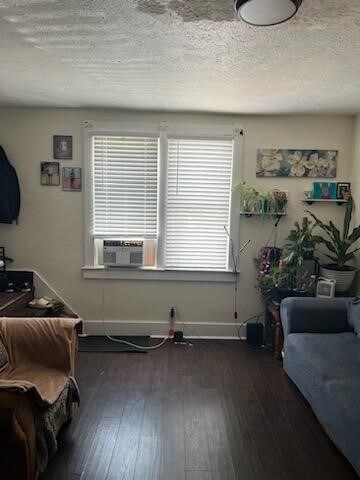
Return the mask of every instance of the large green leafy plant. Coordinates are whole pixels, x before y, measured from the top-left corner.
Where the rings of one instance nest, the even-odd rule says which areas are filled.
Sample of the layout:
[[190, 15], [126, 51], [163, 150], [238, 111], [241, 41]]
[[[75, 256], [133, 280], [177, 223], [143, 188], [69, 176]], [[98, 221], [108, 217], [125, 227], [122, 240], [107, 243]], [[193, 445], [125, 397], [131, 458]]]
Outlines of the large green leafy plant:
[[312, 232], [317, 223], [309, 221], [307, 217], [303, 217], [301, 225], [299, 222], [295, 222], [294, 228], [290, 230], [290, 233], [286, 240], [285, 247], [285, 256], [283, 260], [289, 273], [289, 278], [291, 279], [290, 288], [299, 291], [310, 291], [313, 285], [314, 280], [309, 269], [309, 268], [304, 261], [313, 259], [314, 250], [316, 245], [316, 238], [312, 233]]
[[325, 223], [319, 219], [316, 215], [309, 211], [308, 212], [316, 222], [316, 226], [320, 227], [326, 235], [325, 238], [319, 235], [314, 235], [313, 237], [317, 244], [324, 244], [330, 253], [325, 255], [331, 260], [338, 270], [348, 270], [349, 268], [346, 264], [355, 257], [356, 252], [360, 249], [360, 247], [355, 247], [355, 243], [360, 239], [360, 225], [356, 226], [350, 233], [350, 227], [354, 206], [354, 202], [352, 197], [349, 197], [346, 208], [343, 224], [343, 229], [342, 234], [332, 221]]
[[316, 237], [311, 233], [316, 225], [316, 223], [309, 221], [307, 217], [304, 217], [300, 226], [299, 222], [295, 222], [294, 228], [291, 230], [289, 235], [286, 240], [285, 247], [287, 254], [284, 259], [287, 264], [294, 267], [302, 267], [304, 260], [312, 259], [316, 244]]

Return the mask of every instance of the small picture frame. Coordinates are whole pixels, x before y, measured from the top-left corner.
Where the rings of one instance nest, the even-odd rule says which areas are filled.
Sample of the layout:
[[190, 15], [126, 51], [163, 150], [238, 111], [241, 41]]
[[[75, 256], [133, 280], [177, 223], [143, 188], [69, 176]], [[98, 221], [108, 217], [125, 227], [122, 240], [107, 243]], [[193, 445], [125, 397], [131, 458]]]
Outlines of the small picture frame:
[[77, 167], [63, 167], [62, 170], [62, 187], [64, 191], [81, 191], [81, 168]]
[[40, 171], [40, 175], [41, 185], [46, 186], [60, 186], [60, 169], [59, 162], [41, 162]]
[[337, 192], [336, 183], [334, 182], [313, 182], [313, 187], [314, 199], [328, 200], [332, 200], [337, 198]]
[[69, 160], [73, 159], [72, 158], [72, 136], [62, 135], [53, 135], [53, 159]]
[[346, 200], [350, 197], [351, 193], [351, 189], [350, 188], [351, 184], [348, 182], [338, 182], [337, 185], [337, 199]]

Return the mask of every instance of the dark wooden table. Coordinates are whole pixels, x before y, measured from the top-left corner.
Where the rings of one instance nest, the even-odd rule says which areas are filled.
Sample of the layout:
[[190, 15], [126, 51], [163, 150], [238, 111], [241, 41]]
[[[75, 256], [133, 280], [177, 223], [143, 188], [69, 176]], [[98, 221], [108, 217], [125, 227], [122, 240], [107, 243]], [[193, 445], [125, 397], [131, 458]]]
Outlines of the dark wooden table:
[[28, 303], [34, 298], [34, 287], [29, 291], [25, 292], [15, 291], [10, 293], [6, 292], [0, 292], [0, 317], [37, 317], [52, 316], [49, 309], [37, 309], [28, 307]]
[[275, 304], [269, 301], [265, 301], [265, 338], [266, 346], [274, 351], [274, 357], [278, 360], [282, 360], [282, 356], [283, 342], [284, 338], [283, 333], [280, 314], [280, 305]]
[[26, 292], [20, 292], [16, 291], [11, 293], [4, 292], [0, 292], [0, 317], [7, 317], [18, 316], [19, 312], [23, 311], [27, 306], [28, 302], [33, 299], [33, 290]]

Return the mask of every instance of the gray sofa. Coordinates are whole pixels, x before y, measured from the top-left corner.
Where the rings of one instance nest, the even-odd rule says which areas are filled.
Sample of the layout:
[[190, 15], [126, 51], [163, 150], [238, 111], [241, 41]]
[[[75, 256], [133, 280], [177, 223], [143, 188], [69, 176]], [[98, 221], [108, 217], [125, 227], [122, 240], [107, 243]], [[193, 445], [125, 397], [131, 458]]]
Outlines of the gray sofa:
[[[348, 320], [348, 306], [351, 299], [347, 298], [324, 299], [320, 298], [286, 298], [281, 304], [281, 317], [284, 333], [284, 360], [283, 367], [285, 371], [309, 402], [314, 412], [330, 437], [354, 467], [360, 475], [360, 339], [354, 331]], [[359, 317], [357, 309], [355, 316]]]

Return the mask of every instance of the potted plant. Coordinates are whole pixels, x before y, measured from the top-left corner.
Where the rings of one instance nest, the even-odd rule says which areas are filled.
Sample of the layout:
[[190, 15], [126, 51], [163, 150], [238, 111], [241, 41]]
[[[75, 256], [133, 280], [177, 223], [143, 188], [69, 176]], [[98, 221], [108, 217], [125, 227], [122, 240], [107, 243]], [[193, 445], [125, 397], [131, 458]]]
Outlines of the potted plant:
[[259, 212], [260, 210], [261, 197], [260, 193], [255, 188], [248, 185], [244, 182], [240, 182], [234, 185], [234, 189], [238, 189], [241, 194], [241, 208], [244, 213], [248, 213]]
[[266, 193], [260, 192], [253, 187], [247, 184], [243, 181], [242, 181], [235, 184], [233, 188], [239, 190], [241, 195], [241, 208], [243, 213], [261, 213], [264, 217], [270, 214], [285, 213], [286, 207], [288, 200], [288, 196], [287, 192], [278, 190], [276, 189]]
[[336, 280], [336, 292], [340, 293], [344, 293], [348, 291], [354, 279], [357, 269], [347, 263], [355, 258], [355, 254], [360, 248], [355, 246], [360, 237], [360, 225], [356, 226], [350, 233], [350, 226], [354, 205], [353, 198], [350, 196], [346, 205], [346, 209], [343, 224], [343, 229], [342, 234], [335, 226], [331, 220], [329, 223], [324, 223], [315, 215], [311, 212], [308, 212], [316, 222], [316, 226], [320, 227], [326, 235], [325, 238], [319, 235], [314, 236], [317, 243], [324, 244], [330, 253], [326, 255], [332, 262], [321, 266], [320, 273], [323, 277]]
[[300, 267], [303, 265], [304, 260], [312, 260], [316, 244], [316, 237], [311, 233], [317, 224], [309, 221], [307, 217], [303, 217], [301, 227], [298, 222], [295, 222], [295, 228], [291, 229], [289, 235], [286, 240], [285, 248], [287, 252], [287, 256], [285, 258], [286, 263], [292, 265], [296, 265]]
[[264, 298], [278, 302], [285, 298], [283, 293], [286, 292], [285, 296], [288, 296], [289, 290], [288, 286], [289, 282], [289, 274], [287, 270], [283, 267], [283, 263], [278, 266], [274, 266], [269, 269], [266, 274], [261, 275], [257, 278], [258, 282], [257, 286], [261, 293]]
[[274, 266], [270, 268], [267, 274], [258, 276], [258, 287], [263, 297], [274, 302], [279, 303], [286, 297], [303, 296], [307, 296], [310, 288], [312, 286], [313, 280], [310, 276], [307, 270], [299, 270], [287, 265], [284, 259], [281, 259], [278, 266]]
[[288, 201], [288, 196], [287, 192], [276, 189], [271, 192], [272, 200], [274, 211], [276, 213], [285, 213], [286, 206]]
[[309, 288], [313, 286], [314, 281], [309, 270], [304, 263], [307, 260], [312, 260], [314, 253], [316, 243], [316, 239], [312, 232], [316, 224], [309, 221], [307, 217], [303, 217], [301, 225], [297, 222], [286, 239], [285, 248], [286, 255], [285, 253], [284, 261], [288, 268], [292, 273], [292, 283], [290, 287], [295, 290], [301, 292], [309, 292]]
[[273, 207], [272, 209], [272, 204], [273, 200], [271, 192], [268, 192], [264, 194], [260, 194], [260, 212], [264, 214], [267, 214], [272, 213]]
[[286, 240], [284, 253], [281, 257], [281, 249], [275, 249], [277, 262], [274, 264], [265, 258], [266, 248], [262, 249], [259, 256], [255, 262], [259, 270], [258, 279], [258, 287], [264, 297], [279, 302], [283, 299], [289, 296], [305, 296], [309, 294], [314, 286], [315, 278], [306, 266], [305, 261], [313, 258], [316, 242], [316, 237], [311, 233], [316, 225], [310, 221], [305, 216], [302, 221], [301, 226], [297, 221]]

